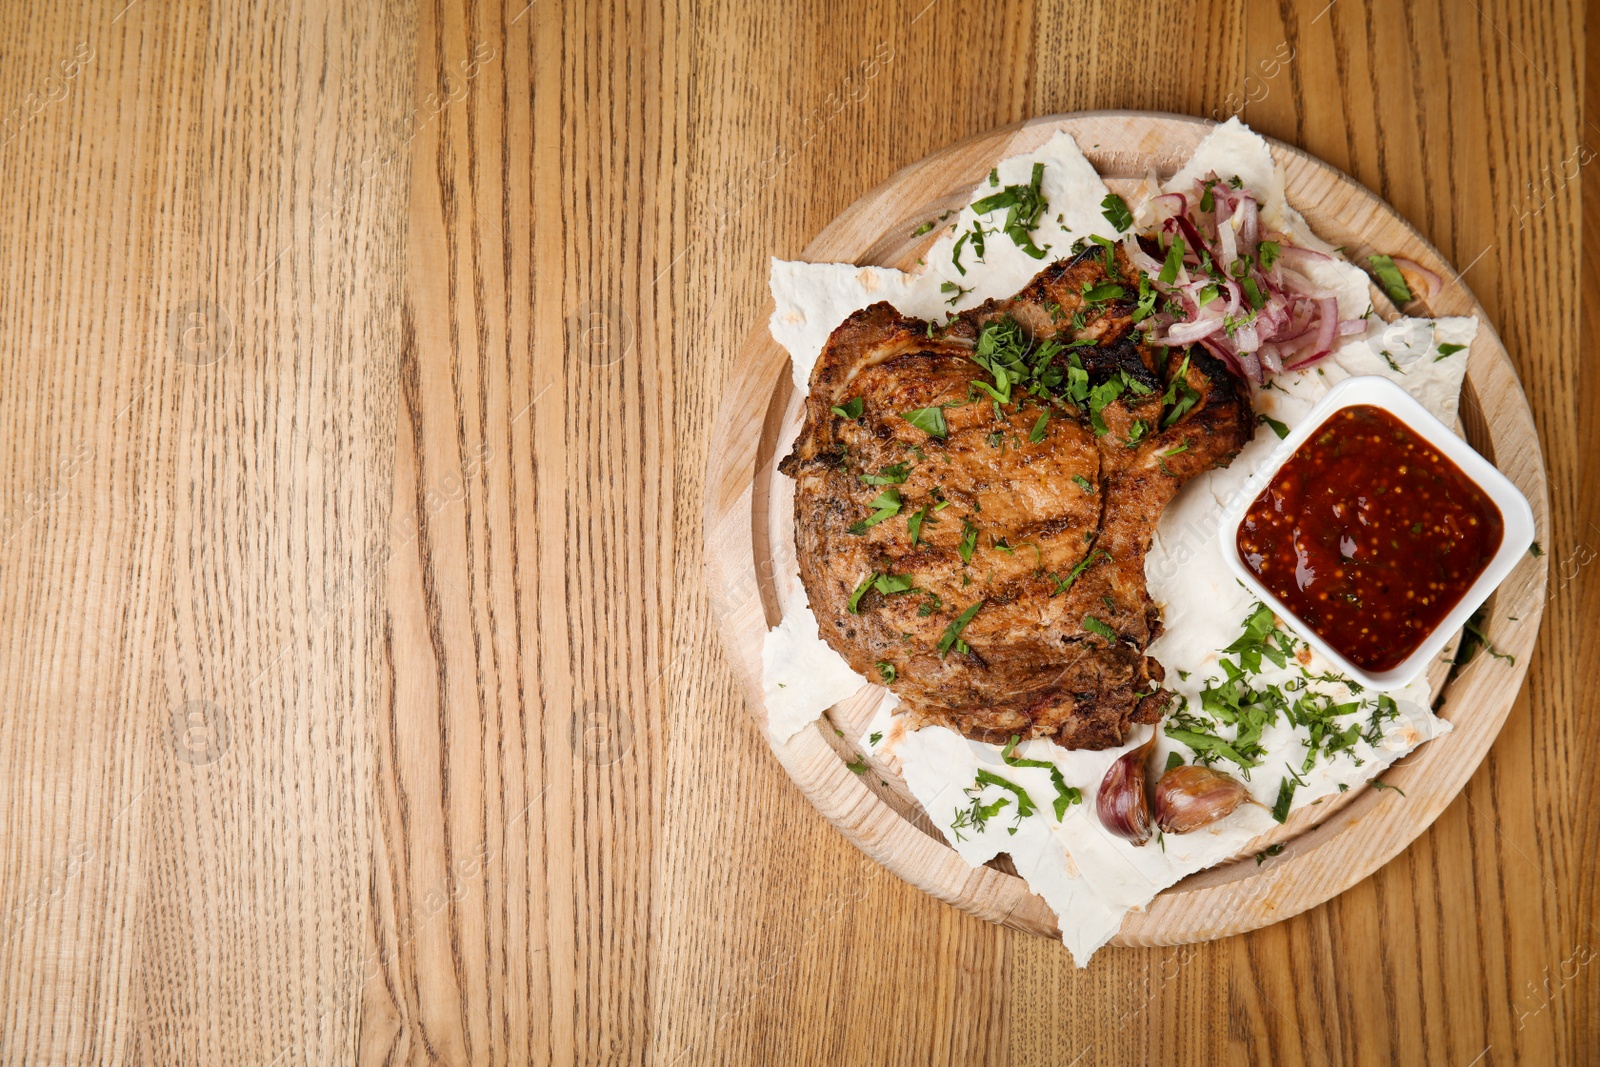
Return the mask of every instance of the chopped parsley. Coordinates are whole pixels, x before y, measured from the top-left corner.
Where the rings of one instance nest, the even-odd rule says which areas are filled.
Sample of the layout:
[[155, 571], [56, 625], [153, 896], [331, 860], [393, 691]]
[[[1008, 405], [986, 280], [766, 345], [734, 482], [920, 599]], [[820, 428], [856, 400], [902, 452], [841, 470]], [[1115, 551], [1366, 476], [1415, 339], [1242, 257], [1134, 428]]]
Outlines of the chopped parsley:
[[1123, 198], [1114, 193], [1108, 193], [1101, 203], [1103, 216], [1119, 233], [1127, 231], [1133, 224], [1133, 216]]
[[967, 518], [963, 522], [962, 538], [958, 545], [958, 553], [964, 565], [970, 564], [975, 550], [979, 528]]
[[1157, 291], [1151, 286], [1148, 276], [1142, 273], [1139, 276], [1139, 292], [1137, 304], [1131, 316], [1132, 323], [1138, 323], [1155, 313], [1155, 305], [1159, 295]]
[[911, 545], [915, 546], [919, 543], [922, 526], [927, 517], [928, 508], [925, 506], [909, 516], [907, 522]]
[[1049, 770], [1052, 784], [1057, 794], [1053, 805], [1056, 821], [1061, 821], [1068, 807], [1082, 802], [1081, 792], [1076, 788], [1067, 786], [1060, 770], [1050, 761], [1029, 759], [1013, 756], [1020, 739], [1018, 735], [1013, 734], [1002, 752], [1002, 759], [1010, 767], [1028, 767]]
[[954, 305], [965, 295], [973, 291], [971, 288], [963, 287], [953, 282], [945, 281], [940, 286], [940, 292], [952, 294], [945, 302], [950, 305]]
[[1184, 239], [1180, 236], [1174, 236], [1173, 243], [1169, 248], [1162, 268], [1158, 277], [1161, 284], [1170, 285], [1175, 283], [1178, 273], [1182, 269], [1185, 250]]
[[1257, 423], [1269, 426], [1280, 439], [1286, 438], [1290, 432], [1288, 426], [1284, 423], [1270, 416], [1263, 412], [1257, 415]]
[[1103, 559], [1108, 561], [1111, 557], [1110, 553], [1104, 549], [1091, 552], [1070, 570], [1066, 578], [1062, 579], [1053, 574], [1048, 576], [1057, 583], [1056, 588], [1049, 594], [1053, 597], [1069, 589], [1079, 577], [1093, 565]]
[[901, 418], [932, 436], [940, 439], [948, 437], [948, 428], [942, 406], [935, 406], [915, 409], [901, 414]]
[[1092, 286], [1086, 282], [1080, 292], [1087, 304], [1100, 304], [1121, 299], [1125, 294], [1124, 288], [1118, 284], [1107, 282]]
[[1167, 390], [1162, 399], [1164, 408], [1170, 406], [1171, 410], [1162, 419], [1162, 427], [1170, 427], [1197, 404], [1201, 395], [1188, 384], [1187, 377], [1191, 356], [1185, 355], [1184, 359], [1170, 382]]
[[1082, 621], [1083, 628], [1101, 637], [1110, 642], [1115, 642], [1117, 638], [1115, 631], [1092, 615], [1086, 615]]
[[[1034, 244], [1032, 234], [1048, 205], [1041, 191], [1044, 164], [1036, 161], [1032, 168], [1030, 182], [1025, 185], [1009, 185], [999, 192], [982, 198], [972, 203], [971, 208], [976, 215], [987, 215], [1002, 208], [1007, 209], [1007, 215], [999, 230], [1009, 237], [1018, 248], [1034, 259], [1042, 259], [1050, 246], [1039, 247]], [[991, 187], [998, 182], [997, 174], [991, 173]], [[982, 248], [977, 246], [978, 254], [982, 259]]]
[[1376, 254], [1368, 257], [1368, 264], [1377, 278], [1380, 287], [1394, 304], [1399, 305], [1412, 301], [1413, 296], [1400, 270], [1394, 263], [1391, 256]]
[[1277, 843], [1270, 846], [1262, 851], [1255, 854], [1255, 862], [1259, 866], [1267, 859], [1281, 854], [1285, 849], [1285, 845], [1281, 843]]
[[868, 506], [877, 509], [870, 516], [851, 525], [847, 530], [852, 534], [858, 535], [864, 534], [867, 529], [897, 514], [901, 507], [901, 499], [897, 490], [891, 488], [886, 490], [871, 502]]
[[859, 614], [858, 606], [861, 599], [869, 589], [876, 588], [878, 592], [886, 596], [893, 594], [908, 592], [913, 589], [912, 579], [908, 576], [899, 576], [878, 572], [874, 572], [855, 589], [847, 604], [847, 609], [853, 614]]
[[954, 620], [948, 624], [938, 643], [938, 648], [941, 658], [945, 657], [952, 648], [959, 653], [970, 652], [970, 647], [959, 636], [986, 601], [980, 600], [965, 610]]
[[1298, 784], [1297, 779], [1290, 777], [1285, 777], [1281, 780], [1279, 790], [1272, 811], [1273, 818], [1280, 824], [1285, 822], [1291, 808], [1293, 797]]
[[[897, 676], [897, 669], [894, 664], [884, 661], [878, 661], [874, 664], [884, 684], [889, 685], [895, 683]], [[869, 740], [875, 746], [881, 738], [881, 733], [874, 733]]]
[[1124, 384], [1120, 378], [1112, 378], [1089, 390], [1088, 401], [1091, 425], [1096, 436], [1104, 436], [1109, 430], [1101, 415], [1107, 406], [1121, 396], [1124, 390]]
[[907, 479], [910, 467], [908, 463], [904, 462], [883, 467], [874, 475], [862, 474], [858, 476], [863, 483], [869, 485], [896, 485], [903, 484]]

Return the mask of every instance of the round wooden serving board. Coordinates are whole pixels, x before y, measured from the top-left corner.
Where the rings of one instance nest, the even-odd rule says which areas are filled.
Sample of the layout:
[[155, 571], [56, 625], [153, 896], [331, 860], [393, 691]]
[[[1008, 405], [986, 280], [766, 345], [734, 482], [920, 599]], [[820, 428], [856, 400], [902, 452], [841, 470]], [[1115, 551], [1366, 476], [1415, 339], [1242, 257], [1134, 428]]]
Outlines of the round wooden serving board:
[[[1480, 654], [1450, 678], [1443, 664], [1433, 677], [1437, 713], [1455, 726], [1452, 732], [1423, 746], [1382, 776], [1399, 790], [1356, 789], [1303, 810], [1233, 861], [1193, 875], [1158, 895], [1146, 910], [1129, 914], [1113, 944], [1170, 945], [1209, 939], [1262, 927], [1320, 904], [1361, 880], [1399, 853], [1443, 811], [1483, 759], [1514, 702], [1538, 631], [1547, 577], [1546, 561], [1529, 553], [1490, 601], [1486, 626], [1497, 649], [1515, 661]], [[769, 336], [764, 319], [739, 351], [714, 434], [706, 504], [708, 580], [725, 643], [749, 693], [749, 706], [766, 734], [761, 682], [763, 636], [780, 619], [774, 577], [793, 565], [791, 494], [777, 483], [775, 446], [800, 419], [800, 399], [791, 385], [788, 354]], [[802, 253], [802, 260], [910, 267], [938, 235], [911, 236], [921, 222], [958, 207], [998, 160], [1039, 147], [1060, 129], [1069, 132], [1112, 188], [1126, 193], [1152, 166], [1164, 180], [1185, 162], [1213, 124], [1189, 117], [1135, 112], [1093, 112], [1037, 119], [953, 145], [899, 172], [835, 218]], [[926, 892], [986, 919], [1043, 935], [1059, 935], [1055, 917], [1004, 859], [974, 870], [949, 848], [895, 774], [879, 764], [858, 775], [845, 766], [859, 756], [852, 746], [885, 692], [874, 685], [830, 710], [829, 715], [773, 749], [785, 769], [818, 810], [876, 861]], [[1479, 304], [1443, 258], [1388, 205], [1348, 176], [1292, 147], [1271, 143], [1286, 176], [1288, 195], [1316, 232], [1360, 262], [1375, 251], [1410, 258], [1447, 279], [1438, 298], [1406, 309], [1417, 315], [1477, 315], [1480, 320], [1461, 401], [1463, 433], [1528, 496], [1542, 538], [1548, 510], [1542, 455], [1531, 415], [1512, 363]], [[1282, 854], [1258, 865], [1252, 853], [1276, 841], [1286, 846]], [[1387, 318], [1395, 311], [1375, 289], [1374, 304]]]

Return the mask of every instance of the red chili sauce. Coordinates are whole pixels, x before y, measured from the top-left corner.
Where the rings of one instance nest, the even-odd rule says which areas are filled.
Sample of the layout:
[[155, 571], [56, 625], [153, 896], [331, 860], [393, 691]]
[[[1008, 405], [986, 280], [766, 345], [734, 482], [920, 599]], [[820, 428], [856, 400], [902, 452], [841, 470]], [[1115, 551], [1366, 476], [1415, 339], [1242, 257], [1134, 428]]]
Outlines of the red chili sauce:
[[1497, 505], [1452, 462], [1386, 410], [1362, 404], [1338, 410], [1300, 446], [1251, 505], [1236, 537], [1240, 558], [1299, 619], [1354, 664], [1373, 673], [1389, 670], [1403, 662], [1446, 617], [1492, 560], [1503, 538], [1503, 522]]

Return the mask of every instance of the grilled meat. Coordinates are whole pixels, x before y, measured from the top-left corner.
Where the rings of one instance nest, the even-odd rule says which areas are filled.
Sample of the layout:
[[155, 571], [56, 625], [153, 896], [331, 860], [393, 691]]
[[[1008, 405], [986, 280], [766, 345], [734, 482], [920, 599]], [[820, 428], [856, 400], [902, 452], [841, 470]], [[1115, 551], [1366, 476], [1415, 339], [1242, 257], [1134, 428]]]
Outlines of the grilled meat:
[[1169, 350], [1145, 344], [1134, 327], [1141, 277], [1119, 250], [1112, 270], [1100, 247], [1047, 267], [1014, 297], [981, 305], [940, 326], [904, 317], [885, 302], [855, 312], [833, 332], [812, 373], [804, 426], [781, 470], [796, 479], [796, 530], [801, 576], [824, 638], [860, 673], [886, 682], [918, 718], [988, 741], [1046, 736], [1071, 749], [1121, 745], [1132, 723], [1158, 722], [1170, 702], [1161, 666], [1143, 652], [1160, 630], [1159, 611], [1145, 588], [1144, 558], [1162, 510], [1189, 477], [1232, 461], [1255, 427], [1247, 389], [1203, 349]]

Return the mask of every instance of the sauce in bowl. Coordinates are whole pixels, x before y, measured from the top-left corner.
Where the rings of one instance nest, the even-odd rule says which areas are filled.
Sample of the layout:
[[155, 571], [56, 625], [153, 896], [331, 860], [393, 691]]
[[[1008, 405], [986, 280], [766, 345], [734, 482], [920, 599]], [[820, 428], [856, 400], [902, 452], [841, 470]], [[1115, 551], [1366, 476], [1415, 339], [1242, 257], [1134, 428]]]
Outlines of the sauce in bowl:
[[1353, 664], [1370, 672], [1384, 672], [1404, 662], [1448, 615], [1492, 561], [1503, 539], [1504, 523], [1496, 503], [1454, 463], [1388, 411], [1368, 404], [1339, 408], [1301, 445], [1251, 504], [1237, 532], [1237, 548], [1241, 561], [1295, 616]]

